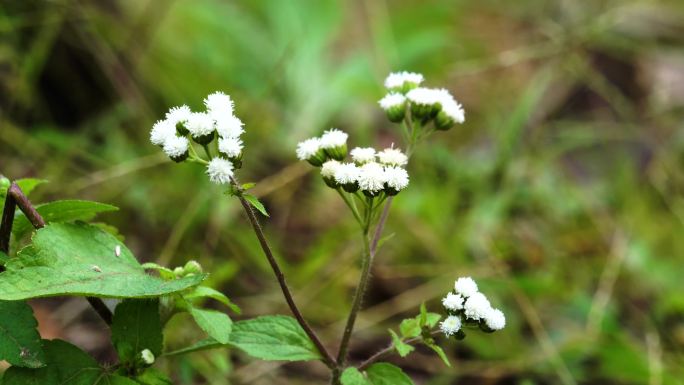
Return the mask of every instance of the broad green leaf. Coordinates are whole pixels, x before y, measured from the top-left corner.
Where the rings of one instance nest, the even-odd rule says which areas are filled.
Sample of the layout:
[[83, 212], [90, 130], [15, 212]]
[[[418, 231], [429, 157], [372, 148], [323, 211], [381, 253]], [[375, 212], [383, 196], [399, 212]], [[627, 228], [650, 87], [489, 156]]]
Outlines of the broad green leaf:
[[414, 347], [408, 344], [404, 343], [394, 331], [390, 329], [389, 331], [392, 339], [393, 345], [396, 350], [401, 357], [405, 357], [406, 356], [415, 349]]
[[15, 366], [10, 367], [5, 373], [2, 384], [7, 385], [94, 385], [98, 384], [119, 385], [137, 385], [135, 381], [109, 373], [104, 369], [90, 356], [76, 347], [64, 341], [58, 340], [43, 340], [43, 346], [46, 358], [46, 367], [32, 369]]
[[400, 324], [400, 331], [403, 338], [409, 338], [416, 337], [420, 335], [421, 330], [418, 319], [414, 318], [404, 319]]
[[139, 375], [134, 378], [139, 383], [143, 385], [173, 385], [173, 383], [167, 375], [160, 371], [154, 368], [148, 368]]
[[164, 356], [173, 356], [185, 354], [194, 352], [199, 351], [208, 350], [218, 348], [226, 347], [228, 345], [219, 343], [215, 339], [211, 338], [207, 338], [187, 347], [165, 353], [164, 352]]
[[388, 363], [377, 363], [370, 366], [366, 371], [369, 379], [372, 385], [413, 385], [412, 380], [398, 367]]
[[45, 357], [42, 348], [40, 335], [36, 329], [38, 325], [34, 317], [32, 308], [25, 301], [0, 301], [0, 360], [6, 360], [12, 365], [24, 367], [35, 368], [43, 366], [45, 361]]
[[26, 196], [29, 196], [34, 189], [38, 186], [42, 184], [49, 182], [43, 179], [27, 178], [23, 178], [15, 181], [15, 182]]
[[222, 293], [212, 288], [205, 286], [197, 286], [188, 293], [182, 296], [187, 300], [202, 298], [211, 298], [216, 300], [222, 303], [227, 306], [233, 311], [238, 314], [240, 314], [241, 310], [238, 306], [231, 302], [229, 298]]
[[189, 311], [192, 316], [200, 328], [206, 332], [209, 336], [213, 338], [218, 342], [224, 344], [228, 344], [231, 333], [232, 322], [229, 316], [221, 312], [213, 310], [199, 309], [194, 307], [190, 307]]
[[162, 279], [168, 280], [176, 278], [176, 276], [173, 270], [151, 262], [147, 262], [147, 263], [142, 264], [143, 269], [148, 270], [154, 270], [158, 271], [159, 274]]
[[342, 385], [372, 385], [358, 369], [353, 367], [345, 369], [340, 378]]
[[441, 347], [433, 343], [426, 343], [426, 345], [432, 349], [442, 360], [449, 368], [451, 365], [445, 353]]
[[[97, 214], [102, 212], [117, 211], [118, 207], [98, 202], [78, 200], [62, 200], [47, 203], [35, 206], [38, 213], [42, 216], [46, 223], [59, 222], [69, 222], [79, 220], [87, 221], [91, 219]], [[16, 238], [21, 238], [32, 230], [33, 226], [21, 211], [17, 210], [12, 231]]]
[[315, 347], [304, 331], [294, 318], [286, 316], [276, 315], [274, 316], [264, 316], [253, 319], [236, 322], [230, 336], [230, 344], [244, 351], [253, 357], [266, 360], [303, 361], [321, 359]]
[[[30, 298], [63, 295], [78, 295], [120, 298], [132, 298], [155, 297], [180, 291], [199, 284], [206, 276], [202, 274], [192, 275], [172, 280], [165, 280], [147, 274], [128, 249], [113, 236], [94, 226], [82, 224], [55, 223], [37, 231], [33, 238], [33, 243], [20, 251], [17, 256], [6, 263], [6, 271], [0, 274], [0, 300], [18, 300]], [[115, 255], [115, 246], [120, 246], [120, 257]]]
[[115, 310], [113, 320], [111, 327], [111, 339], [121, 361], [130, 363], [135, 361], [138, 357], [141, 351], [148, 349], [157, 357], [161, 355], [163, 342], [162, 327], [160, 319], [159, 306], [159, 299], [127, 299], [118, 304]]
[[255, 208], [262, 214], [267, 217], [269, 217], [269, 215], [266, 210], [264, 206], [255, 196], [248, 194], [243, 194], [243, 197]]

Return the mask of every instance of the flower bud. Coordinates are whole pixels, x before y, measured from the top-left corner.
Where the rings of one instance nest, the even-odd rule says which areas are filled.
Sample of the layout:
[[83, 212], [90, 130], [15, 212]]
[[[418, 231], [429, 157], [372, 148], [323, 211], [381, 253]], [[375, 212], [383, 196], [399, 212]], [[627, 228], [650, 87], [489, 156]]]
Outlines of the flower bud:
[[185, 275], [185, 271], [183, 267], [176, 267], [173, 271], [173, 272], [177, 278], [181, 278]]
[[346, 142], [349, 134], [334, 128], [325, 132], [320, 139], [320, 146], [328, 157], [342, 162], [346, 156], [348, 151]]
[[163, 150], [173, 161], [177, 162], [181, 162], [187, 159], [189, 155], [189, 141], [184, 137], [178, 137], [174, 135], [166, 139], [163, 145]]
[[335, 173], [337, 172], [337, 168], [342, 164], [335, 160], [330, 160], [322, 164], [321, 170], [321, 175], [326, 185], [332, 188], [336, 188], [340, 187], [339, 183], [335, 179]]
[[423, 75], [418, 73], [414, 73], [403, 71], [404, 72], [391, 73], [386, 79], [384, 84], [387, 89], [391, 91], [400, 92], [404, 94], [417, 87], [421, 84], [424, 79]]
[[186, 275], [189, 274], [200, 274], [204, 271], [203, 270], [200, 264], [196, 261], [195, 260], [191, 260], [186, 263], [183, 270]]
[[325, 152], [321, 146], [321, 138], [311, 138], [306, 140], [299, 143], [296, 151], [297, 157], [301, 160], [306, 160], [311, 164], [316, 167], [321, 167], [322, 165], [327, 159]]
[[405, 96], [399, 93], [389, 93], [379, 101], [379, 103], [382, 109], [385, 110], [389, 120], [395, 123], [399, 123], [404, 119], [406, 111], [406, 100]]
[[438, 130], [442, 130], [445, 131], [451, 128], [455, 123], [455, 121], [448, 115], [447, 115], [442, 109], [437, 115], [434, 121], [435, 128]]

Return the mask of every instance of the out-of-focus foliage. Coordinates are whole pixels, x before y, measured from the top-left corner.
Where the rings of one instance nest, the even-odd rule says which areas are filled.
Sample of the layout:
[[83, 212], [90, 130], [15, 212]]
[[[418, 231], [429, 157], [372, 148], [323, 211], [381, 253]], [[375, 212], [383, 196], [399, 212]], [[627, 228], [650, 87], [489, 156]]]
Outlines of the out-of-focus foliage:
[[[394, 360], [422, 384], [678, 384], [684, 376], [684, 300], [681, 275], [684, 268], [684, 94], [684, 4], [680, 1], [461, 1], [455, 0], [399, 1], [153, 1], [24, 0], [0, 2], [0, 172], [11, 178], [32, 177], [50, 180], [33, 191], [32, 200], [91, 199], [121, 207], [119, 212], [101, 215], [103, 221], [116, 225], [136, 255], [147, 260], [177, 266], [194, 257], [211, 273], [210, 285], [224, 289], [250, 316], [287, 311], [270, 271], [236, 205], [208, 182], [199, 167], [171, 164], [148, 141], [149, 128], [169, 106], [186, 103], [195, 109], [205, 94], [220, 89], [239, 101], [237, 113], [247, 125], [243, 178], [259, 182], [252, 192], [264, 202], [271, 217], [265, 224], [304, 312], [334, 345], [357, 277], [360, 251], [352, 217], [343, 214], [342, 202], [303, 164], [295, 164], [294, 147], [297, 141], [335, 125], [354, 134], [358, 145], [399, 143], [400, 137], [375, 103], [383, 95], [382, 80], [391, 69], [424, 72], [429, 86], [447, 86], [466, 109], [466, 124], [435, 136], [419, 149], [409, 168], [412, 184], [395, 202], [387, 230], [398, 235], [385, 242], [374, 267], [374, 283], [359, 322], [351, 357], [360, 359], [388, 344], [387, 331], [427, 301], [429, 310], [439, 310], [439, 298], [461, 274], [479, 278], [508, 319], [507, 329], [492, 337], [474, 335], [450, 345], [451, 369], [422, 347], [408, 361]], [[316, 364], [254, 363], [238, 352], [212, 351], [164, 361], [177, 384], [298, 384], [324, 380], [325, 372]], [[170, 349], [200, 339], [202, 331], [185, 327], [181, 318], [166, 345]], [[116, 357], [110, 347], [89, 344], [106, 357]], [[63, 327], [82, 331], [82, 323], [72, 318]], [[57, 313], [68, 304], [41, 303]]]

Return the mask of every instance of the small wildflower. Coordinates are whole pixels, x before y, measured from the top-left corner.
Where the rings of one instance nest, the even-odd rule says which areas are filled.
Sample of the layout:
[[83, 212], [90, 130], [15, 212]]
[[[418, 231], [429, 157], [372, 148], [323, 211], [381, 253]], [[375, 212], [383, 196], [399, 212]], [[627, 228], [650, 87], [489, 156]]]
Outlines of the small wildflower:
[[503, 329], [506, 325], [506, 321], [505, 316], [502, 311], [498, 309], [491, 308], [484, 314], [484, 320], [486, 325], [489, 329], [494, 331]]
[[344, 159], [347, 153], [347, 146], [346, 142], [349, 134], [337, 129], [333, 128], [324, 132], [320, 139], [320, 143], [321, 147], [330, 158], [340, 161]]
[[336, 182], [335, 177], [337, 170], [341, 164], [339, 161], [334, 160], [331, 160], [324, 162], [321, 168], [321, 175], [328, 186], [332, 188], [336, 188], [340, 185]]
[[230, 137], [225, 138], [221, 137], [218, 142], [218, 149], [220, 153], [231, 159], [237, 159], [241, 156], [243, 148], [243, 144], [242, 140], [238, 138]]
[[449, 316], [440, 323], [440, 330], [448, 337], [456, 334], [461, 328], [462, 324], [461, 319], [457, 316]]
[[410, 72], [403, 71], [401, 72], [390, 73], [386, 79], [384, 84], [387, 89], [396, 91], [400, 91], [404, 93], [411, 89], [416, 87], [422, 83], [424, 79], [422, 74]]
[[207, 96], [204, 100], [205, 107], [207, 108], [207, 113], [215, 120], [224, 120], [232, 116], [233, 116], [234, 104], [230, 96], [218, 91]]
[[229, 183], [233, 175], [233, 164], [229, 161], [225, 159], [217, 157], [210, 161], [207, 167], [207, 173], [211, 181], [212, 182], [218, 184], [225, 184]]
[[462, 296], [458, 294], [455, 294], [450, 292], [442, 299], [442, 303], [446, 310], [455, 311], [463, 309], [463, 304], [464, 300]]
[[155, 361], [155, 357], [153, 353], [148, 349], [143, 349], [140, 353], [141, 358], [144, 363], [148, 365], [152, 365]]
[[171, 138], [176, 136], [176, 130], [175, 125], [170, 122], [166, 120], [159, 120], [154, 124], [152, 129], [150, 133], [150, 140], [154, 145], [163, 146], [167, 139]]
[[456, 280], [454, 285], [455, 291], [465, 297], [468, 297], [478, 292], [478, 287], [475, 281], [470, 277], [461, 277]]
[[385, 170], [380, 164], [373, 162], [367, 163], [359, 167], [359, 175], [358, 180], [359, 188], [364, 191], [365, 194], [369, 196], [374, 196], [384, 189], [385, 181]]
[[464, 304], [465, 314], [466, 317], [475, 320], [479, 320], [484, 318], [492, 307], [490, 303], [484, 294], [477, 292], [468, 297]]
[[389, 120], [396, 123], [401, 122], [404, 118], [406, 110], [406, 97], [399, 93], [389, 93], [380, 100], [379, 103], [381, 107], [386, 113]]
[[319, 167], [326, 161], [326, 157], [321, 145], [321, 138], [310, 138], [299, 143], [297, 146], [296, 152], [298, 159], [307, 161], [314, 166]]
[[398, 167], [386, 167], [384, 171], [384, 181], [386, 185], [385, 192], [390, 196], [395, 195], [400, 191], [407, 187], [409, 183], [409, 178], [408, 174], [405, 169]]
[[445, 88], [437, 91], [440, 93], [440, 98], [439, 102], [441, 109], [438, 113], [435, 119], [435, 128], [442, 130], [447, 130], [452, 127], [456, 123], [463, 123], [465, 120], [465, 113], [462, 107]]
[[443, 98], [443, 94], [441, 90], [419, 87], [409, 91], [406, 96], [411, 103], [411, 114], [418, 119], [427, 120], [431, 119], [437, 115], [441, 108], [441, 102]]
[[400, 149], [394, 148], [387, 148], [377, 154], [380, 163], [384, 165], [397, 166], [405, 166], [408, 162], [408, 158]]
[[177, 162], [180, 162], [184, 160], [188, 157], [189, 146], [189, 142], [187, 138], [183, 137], [178, 137], [174, 135], [165, 140], [163, 147], [163, 151], [173, 160]]
[[350, 154], [355, 163], [359, 165], [375, 161], [376, 153], [375, 149], [370, 147], [364, 148], [357, 147], [351, 150]]
[[220, 138], [236, 138], [244, 133], [243, 123], [240, 119], [232, 115], [230, 116], [223, 117], [215, 120], [216, 126], [216, 130]]
[[191, 109], [186, 105], [174, 107], [167, 112], [165, 118], [170, 124], [176, 128], [177, 132], [181, 135], [186, 135], [188, 132], [185, 126], [192, 113]]
[[214, 121], [208, 113], [192, 113], [189, 117], [186, 126], [194, 141], [200, 144], [207, 144], [213, 140], [215, 128]]
[[338, 184], [342, 185], [343, 189], [348, 192], [353, 192], [357, 191], [359, 187], [358, 182], [360, 173], [360, 169], [355, 164], [351, 163], [341, 163], [335, 168], [335, 172], [334, 176], [335, 180]]

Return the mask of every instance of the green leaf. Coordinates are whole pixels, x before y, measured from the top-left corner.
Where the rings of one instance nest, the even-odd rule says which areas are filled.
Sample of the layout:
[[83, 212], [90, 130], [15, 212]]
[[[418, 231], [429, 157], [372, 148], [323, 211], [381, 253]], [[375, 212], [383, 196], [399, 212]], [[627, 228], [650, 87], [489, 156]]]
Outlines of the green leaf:
[[46, 358], [46, 367], [35, 369], [23, 368], [16, 366], [10, 367], [4, 374], [2, 385], [59, 385], [63, 384], [78, 385], [94, 385], [98, 384], [119, 385], [136, 385], [136, 382], [127, 378], [111, 374], [99, 366], [97, 362], [87, 354], [76, 347], [64, 341], [58, 340], [42, 340]]
[[445, 353], [441, 347], [433, 343], [426, 342], [425, 344], [433, 350], [442, 360], [444, 362], [446, 366], [450, 367], [451, 365]]
[[366, 371], [370, 382], [374, 385], [413, 385], [412, 381], [400, 368], [388, 363], [377, 363], [370, 366]]
[[199, 351], [208, 350], [218, 348], [226, 347], [228, 345], [219, 343], [215, 339], [211, 338], [207, 338], [187, 347], [165, 353], [164, 352], [164, 356], [175, 356], [194, 352]]
[[234, 312], [241, 315], [241, 310], [238, 306], [231, 302], [229, 298], [222, 293], [212, 288], [205, 286], [197, 286], [188, 293], [182, 296], [187, 300], [197, 299], [202, 298], [211, 298], [216, 300], [222, 303], [230, 308]]
[[390, 329], [389, 332], [390, 332], [393, 343], [393, 345], [395, 349], [401, 357], [405, 357], [406, 356], [411, 352], [415, 350], [416, 349], [412, 346], [403, 342], [399, 337], [394, 331]]
[[0, 360], [6, 360], [12, 365], [24, 367], [35, 368], [44, 366], [45, 358], [41, 344], [41, 337], [36, 329], [38, 324], [34, 317], [32, 308], [25, 301], [0, 301]]
[[404, 319], [400, 324], [400, 329], [401, 335], [405, 338], [410, 338], [419, 336], [421, 332], [421, 329], [417, 318], [411, 318], [409, 319]]
[[4, 266], [5, 263], [9, 260], [9, 256], [5, 253], [2, 251], [0, 251], [0, 266]]
[[23, 178], [15, 181], [15, 182], [26, 196], [29, 196], [34, 189], [38, 186], [42, 184], [49, 182], [43, 179], [27, 178]]
[[286, 316], [274, 315], [276, 316], [264, 316], [253, 319], [236, 322], [233, 326], [233, 330], [230, 337], [230, 344], [244, 351], [253, 357], [266, 360], [303, 361], [321, 359], [315, 347], [304, 331], [294, 318]]
[[148, 349], [157, 357], [161, 355], [163, 342], [162, 327], [159, 310], [159, 299], [127, 299], [118, 304], [115, 310], [111, 330], [111, 339], [121, 361], [125, 363], [135, 362], [141, 351]]
[[425, 302], [423, 302], [420, 307], [419, 322], [420, 327], [422, 327], [426, 325], [427, 323], [427, 312]]
[[246, 183], [242, 184], [241, 188], [246, 191], [256, 186], [256, 183], [252, 182], [248, 182], [250, 183]]
[[269, 217], [269, 215], [266, 210], [264, 206], [255, 196], [248, 194], [243, 194], [243, 197], [255, 208], [262, 214], [267, 217]]
[[[200, 283], [207, 276], [203, 274], [192, 275], [168, 281], [147, 274], [128, 249], [113, 236], [94, 226], [81, 223], [77, 224], [55, 223], [37, 231], [31, 245], [21, 250], [16, 257], [9, 260], [5, 265], [6, 271], [0, 274], [0, 300], [18, 300], [30, 298], [63, 295], [77, 295], [120, 298], [131, 298], [154, 297], [181, 291]], [[115, 256], [115, 246], [120, 246], [120, 257]]]
[[426, 316], [426, 321], [424, 326], [426, 326], [429, 328], [434, 328], [434, 326], [438, 323], [441, 318], [441, 315], [436, 313], [427, 313]]
[[175, 279], [176, 277], [175, 273], [170, 269], [152, 262], [148, 262], [143, 264], [142, 265], [143, 269], [148, 270], [157, 270], [159, 274], [162, 279], [167, 280]]
[[[67, 222], [79, 220], [87, 221], [91, 219], [97, 214], [103, 212], [115, 211], [119, 209], [114, 206], [97, 202], [77, 200], [62, 200], [47, 203], [36, 206], [37, 212], [42, 216], [46, 223], [59, 222]], [[24, 214], [19, 210], [17, 210], [13, 226], [12, 231], [16, 238], [21, 238], [34, 228]]]
[[232, 321], [229, 316], [221, 312], [213, 310], [199, 309], [194, 307], [190, 307], [189, 311], [192, 316], [200, 328], [206, 332], [209, 336], [213, 338], [218, 342], [223, 344], [227, 344], [231, 335]]
[[340, 378], [342, 385], [372, 385], [358, 369], [353, 367], [348, 367], [350, 368], [345, 369], [342, 374]]
[[139, 383], [143, 385], [173, 385], [172, 381], [167, 375], [160, 371], [154, 368], [148, 368], [139, 375], [134, 378]]

